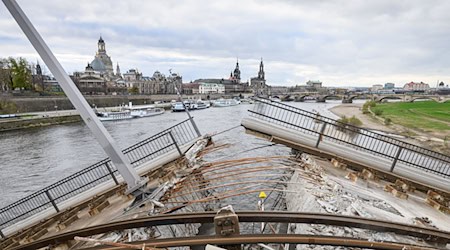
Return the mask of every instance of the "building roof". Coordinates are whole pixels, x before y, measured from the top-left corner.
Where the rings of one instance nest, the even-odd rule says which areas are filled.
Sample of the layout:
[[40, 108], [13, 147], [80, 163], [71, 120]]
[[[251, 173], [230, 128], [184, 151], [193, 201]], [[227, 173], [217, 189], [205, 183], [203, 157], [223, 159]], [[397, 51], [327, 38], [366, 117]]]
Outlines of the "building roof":
[[186, 83], [188, 84], [183, 84], [183, 88], [189, 89], [190, 88], [198, 88], [200, 84], [198, 83]]
[[95, 57], [95, 59], [91, 62], [91, 66], [95, 71], [99, 71], [101, 72], [106, 71], [106, 67], [104, 63], [97, 57]]

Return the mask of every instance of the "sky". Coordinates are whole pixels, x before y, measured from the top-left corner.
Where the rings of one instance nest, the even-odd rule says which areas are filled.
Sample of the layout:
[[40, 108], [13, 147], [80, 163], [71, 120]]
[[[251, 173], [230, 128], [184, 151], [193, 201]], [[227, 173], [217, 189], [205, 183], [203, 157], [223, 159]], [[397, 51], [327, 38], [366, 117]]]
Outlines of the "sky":
[[[293, 0], [183, 0], [145, 1], [130, 0], [124, 1], [98, 0], [92, 1], [44, 0], [18, 0], [19, 4], [35, 26], [68, 73], [82, 70], [94, 58], [100, 34], [106, 42], [106, 49], [114, 64], [119, 63], [122, 73], [134, 67], [149, 77], [157, 70], [168, 75], [169, 69], [182, 75], [184, 83], [200, 78], [227, 78], [234, 68], [238, 57], [243, 81], [257, 75], [261, 57], [264, 61], [267, 84], [293, 86], [311, 80], [321, 80], [325, 86], [369, 86], [391, 82], [399, 86], [411, 81], [428, 83], [434, 87], [438, 81], [450, 82], [450, 1], [426, 0], [340, 0], [336, 1], [306, 0], [299, 1]], [[3, 4], [0, 2], [0, 57], [24, 57], [33, 62], [42, 61]]]

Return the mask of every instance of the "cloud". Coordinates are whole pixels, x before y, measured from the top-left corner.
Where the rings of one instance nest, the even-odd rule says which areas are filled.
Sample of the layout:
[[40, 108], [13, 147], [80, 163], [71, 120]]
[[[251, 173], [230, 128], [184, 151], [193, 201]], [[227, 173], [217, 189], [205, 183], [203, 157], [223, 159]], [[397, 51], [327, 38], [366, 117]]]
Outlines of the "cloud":
[[[130, 68], [137, 68], [145, 74], [150, 76], [156, 70], [166, 72], [171, 68], [183, 75], [185, 81], [208, 77], [227, 77], [239, 58], [243, 78], [247, 79], [257, 74], [260, 56], [264, 58], [268, 84], [281, 85], [301, 84], [310, 79], [321, 79], [327, 86], [369, 85], [387, 82], [405, 83], [413, 80], [434, 83], [438, 80], [450, 82], [450, 14], [450, 1], [388, 1], [338, 0], [334, 1], [254, 0], [245, 1], [231, 0], [226, 1], [188, 0], [180, 2], [175, 0], [159, 1], [88, 1], [84, 0], [73, 2], [51, 0], [40, 2], [28, 0], [19, 0], [19, 3], [68, 72], [83, 69], [95, 54], [98, 35], [102, 35], [107, 44], [107, 50], [114, 62], [119, 62], [123, 72]], [[36, 60], [38, 56], [5, 8], [0, 3], [0, 57], [15, 56], [25, 56], [30, 60]]]

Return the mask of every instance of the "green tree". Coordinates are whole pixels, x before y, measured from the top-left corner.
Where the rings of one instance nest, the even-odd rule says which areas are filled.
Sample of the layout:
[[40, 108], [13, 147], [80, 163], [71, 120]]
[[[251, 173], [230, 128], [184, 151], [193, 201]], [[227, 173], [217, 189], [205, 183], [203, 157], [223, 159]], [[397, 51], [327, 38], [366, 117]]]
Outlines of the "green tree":
[[139, 94], [139, 90], [137, 86], [134, 86], [130, 88], [129, 87], [128, 92], [131, 94]]
[[345, 132], [346, 133], [353, 137], [355, 135], [359, 132], [359, 126], [363, 125], [362, 121], [355, 117], [356, 116], [348, 117], [344, 116], [339, 119], [338, 118], [338, 123], [336, 125], [336, 129], [339, 131]]
[[8, 91], [12, 89], [12, 79], [11, 75], [9, 59], [4, 58], [0, 58], [0, 92], [3, 92]]
[[32, 89], [31, 78], [32, 80], [31, 71], [29, 65], [26, 59], [21, 57], [17, 58], [17, 59], [10, 57], [9, 59], [11, 74], [13, 88], [16, 88], [28, 90]]

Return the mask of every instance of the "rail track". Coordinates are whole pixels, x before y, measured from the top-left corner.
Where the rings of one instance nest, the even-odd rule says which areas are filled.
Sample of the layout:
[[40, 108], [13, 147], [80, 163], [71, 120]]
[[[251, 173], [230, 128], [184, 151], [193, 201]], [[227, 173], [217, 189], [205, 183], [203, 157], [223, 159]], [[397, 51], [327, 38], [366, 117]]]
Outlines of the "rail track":
[[[443, 244], [450, 243], [450, 232], [443, 231], [438, 229], [421, 227], [413, 225], [383, 221], [359, 217], [316, 213], [302, 213], [278, 211], [241, 211], [236, 213], [239, 218], [239, 222], [247, 223], [252, 222], [293, 223], [319, 224], [335, 226], [341, 226], [366, 229], [381, 232], [392, 232], [397, 234], [411, 236]], [[119, 230], [135, 228], [177, 224], [200, 223], [213, 223], [216, 212], [200, 212], [198, 213], [174, 214], [165, 214], [156, 216], [113, 222], [64, 233], [43, 239], [24, 245], [18, 246], [12, 249], [35, 249], [52, 245], [57, 245], [73, 239], [76, 235], [84, 237]], [[359, 242], [353, 241], [348, 241], [349, 237], [344, 239], [310, 235], [311, 236], [291, 235], [277, 235], [280, 239], [284, 239], [285, 241], [270, 238], [274, 243], [285, 242], [312, 244], [323, 244], [327, 245], [331, 242], [338, 243], [343, 246], [347, 244], [367, 244], [367, 240]], [[239, 236], [234, 243], [239, 244], [244, 241], [245, 236]], [[251, 243], [254, 238], [249, 237], [247, 243]], [[380, 249], [399, 249], [397, 248], [377, 248]], [[377, 242], [369, 242], [374, 245]], [[258, 241], [261, 242], [272, 242], [270, 241]], [[191, 239], [202, 239], [197, 237]], [[264, 235], [264, 237], [269, 237], [269, 235]]]

